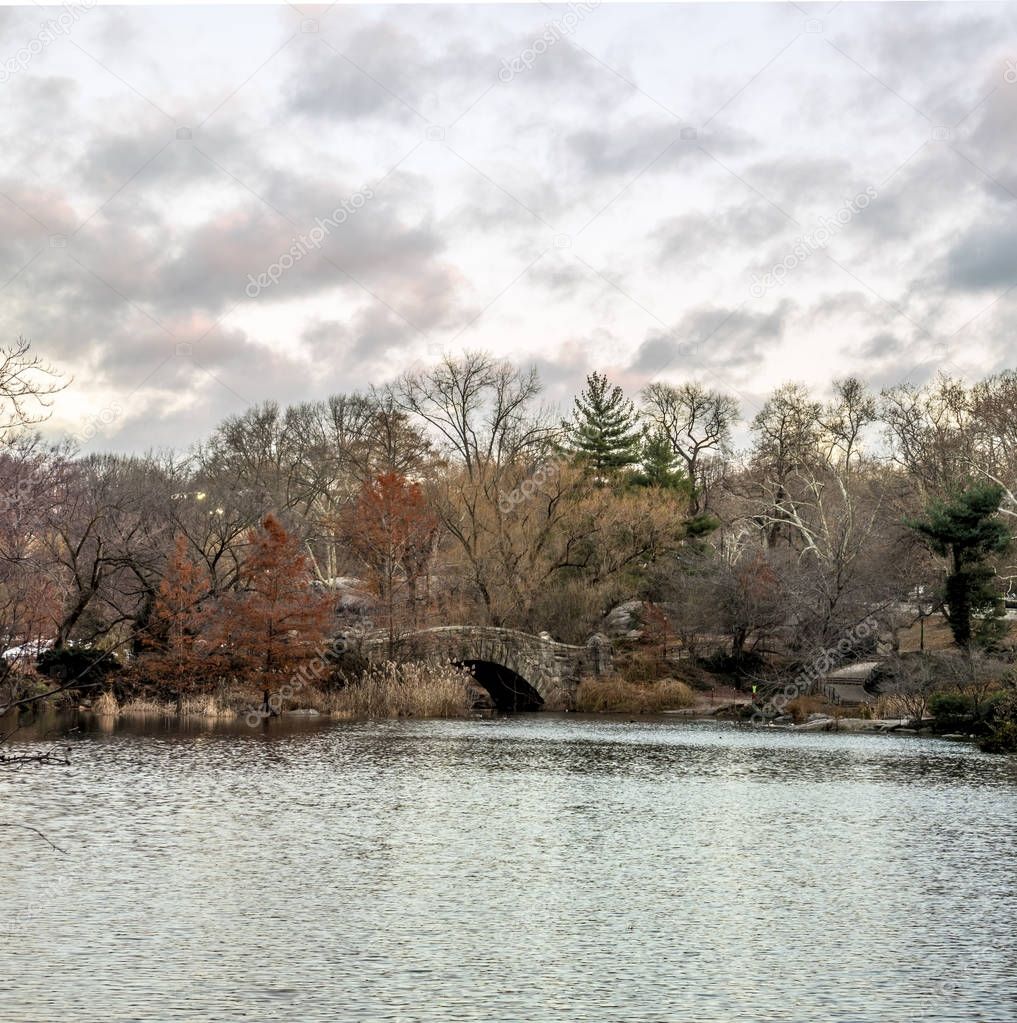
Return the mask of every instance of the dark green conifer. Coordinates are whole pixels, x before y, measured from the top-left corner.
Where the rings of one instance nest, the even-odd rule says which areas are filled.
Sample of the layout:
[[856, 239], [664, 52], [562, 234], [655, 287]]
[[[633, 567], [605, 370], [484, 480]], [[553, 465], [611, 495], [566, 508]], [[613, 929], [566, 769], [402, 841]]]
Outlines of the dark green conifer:
[[990, 482], [975, 482], [950, 500], [935, 500], [927, 507], [925, 519], [911, 520], [907, 524], [922, 537], [934, 552], [949, 559], [949, 568], [944, 587], [944, 611], [957, 645], [965, 650], [974, 643], [989, 646], [998, 641], [1005, 632], [1003, 601], [994, 570], [987, 562], [991, 556], [1005, 553], [1011, 546], [1011, 532], [997, 516], [1005, 493], [1002, 487]]
[[585, 389], [575, 399], [572, 421], [564, 423], [567, 448], [599, 478], [604, 478], [639, 462], [641, 433], [635, 408], [619, 386], [611, 386], [604, 374], [593, 372], [587, 377]]
[[659, 428], [644, 433], [641, 445], [639, 467], [633, 474], [632, 480], [635, 485], [677, 491], [683, 491], [691, 496], [691, 487], [686, 474], [679, 466], [676, 453], [665, 431]]

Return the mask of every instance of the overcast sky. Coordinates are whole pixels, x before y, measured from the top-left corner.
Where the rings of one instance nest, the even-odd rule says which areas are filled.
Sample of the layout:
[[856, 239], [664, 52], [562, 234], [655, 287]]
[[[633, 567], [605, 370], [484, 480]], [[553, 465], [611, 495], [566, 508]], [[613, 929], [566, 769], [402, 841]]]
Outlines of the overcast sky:
[[[538, 364], [551, 402], [566, 402], [589, 370], [599, 368], [633, 391], [652, 380], [698, 379], [739, 393], [748, 416], [764, 392], [788, 378], [824, 386], [833, 375], [856, 372], [878, 385], [948, 369], [977, 377], [1017, 362], [1017, 7], [1006, 4], [808, 4], [747, 5], [466, 7], [81, 9], [71, 25], [45, 30], [39, 7], [0, 10], [4, 139], [0, 159], [0, 334], [6, 342], [21, 334], [75, 380], [58, 402], [52, 426], [77, 433], [98, 416], [111, 420], [88, 446], [125, 450], [189, 445], [225, 416], [270, 397], [286, 403], [364, 388], [450, 351], [476, 347]], [[292, 265], [282, 269], [282, 254], [344, 203], [344, 211]]]

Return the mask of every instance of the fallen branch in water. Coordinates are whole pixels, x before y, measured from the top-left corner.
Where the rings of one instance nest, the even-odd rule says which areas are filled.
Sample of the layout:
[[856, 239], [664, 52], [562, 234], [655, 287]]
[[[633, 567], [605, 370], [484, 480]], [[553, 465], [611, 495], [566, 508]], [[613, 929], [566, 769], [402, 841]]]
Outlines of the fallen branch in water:
[[67, 750], [55, 749], [40, 753], [8, 753], [0, 752], [0, 768], [9, 767], [22, 767], [30, 764], [45, 765], [70, 766], [70, 762]]
[[67, 851], [58, 846], [54, 843], [41, 831], [35, 827], [23, 824], [9, 823], [0, 822], [0, 828], [15, 828], [30, 831], [42, 839], [54, 849], [62, 854], [67, 855]]

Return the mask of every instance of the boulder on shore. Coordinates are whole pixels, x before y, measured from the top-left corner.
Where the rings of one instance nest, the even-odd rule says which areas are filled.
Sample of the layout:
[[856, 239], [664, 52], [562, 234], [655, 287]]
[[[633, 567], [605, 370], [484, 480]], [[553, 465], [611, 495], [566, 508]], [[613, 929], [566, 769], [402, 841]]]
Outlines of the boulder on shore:
[[640, 627], [642, 623], [641, 618], [642, 602], [638, 600], [630, 600], [615, 606], [605, 615], [601, 625], [601, 631], [611, 637], [616, 638], [638, 638], [642, 633]]
[[796, 730], [801, 731], [827, 731], [836, 729], [837, 725], [837, 719], [827, 716], [820, 716], [810, 715], [809, 719], [800, 725], [796, 726]]

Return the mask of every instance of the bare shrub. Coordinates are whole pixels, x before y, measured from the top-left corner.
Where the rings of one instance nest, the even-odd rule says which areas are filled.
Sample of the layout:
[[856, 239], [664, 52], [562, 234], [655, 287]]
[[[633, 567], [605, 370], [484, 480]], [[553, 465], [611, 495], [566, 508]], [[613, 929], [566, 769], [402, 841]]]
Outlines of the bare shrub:
[[898, 695], [878, 695], [872, 706], [873, 716], [878, 719], [903, 719], [907, 717], [907, 711], [904, 703]]
[[784, 711], [791, 716], [795, 724], [800, 724], [807, 720], [810, 714], [819, 713], [828, 714], [832, 716], [837, 716], [839, 710], [821, 697], [816, 696], [802, 695], [788, 702]]
[[960, 652], [944, 650], [887, 658], [880, 667], [877, 682], [881, 702], [893, 717], [899, 716], [919, 721], [929, 716], [929, 701], [934, 695], [948, 693], [962, 695], [970, 699], [973, 708], [980, 714], [987, 713], [992, 694], [1002, 687], [1006, 669], [1004, 665], [983, 656], [968, 656]]

